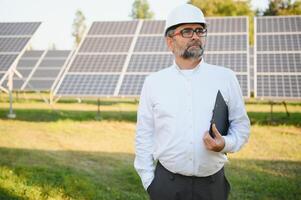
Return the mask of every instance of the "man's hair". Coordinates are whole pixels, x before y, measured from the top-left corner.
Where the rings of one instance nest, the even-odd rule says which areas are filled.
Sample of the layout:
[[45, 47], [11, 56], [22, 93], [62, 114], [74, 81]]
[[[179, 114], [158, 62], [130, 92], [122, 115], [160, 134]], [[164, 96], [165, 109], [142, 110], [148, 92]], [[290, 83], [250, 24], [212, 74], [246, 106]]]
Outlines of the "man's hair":
[[175, 25], [168, 28], [165, 33], [165, 37], [172, 37], [172, 36], [174, 33], [176, 28], [182, 24], [177, 24], [179, 25]]
[[[165, 37], [172, 37], [174, 33], [176, 28], [184, 24], [187, 24], [185, 23], [181, 23], [183, 24], [178, 24], [170, 27], [166, 30], [165, 35]], [[203, 23], [199, 23], [205, 28], [207, 28], [207, 25]]]
[[175, 29], [168, 29], [166, 32], [165, 37], [172, 37], [175, 31]]

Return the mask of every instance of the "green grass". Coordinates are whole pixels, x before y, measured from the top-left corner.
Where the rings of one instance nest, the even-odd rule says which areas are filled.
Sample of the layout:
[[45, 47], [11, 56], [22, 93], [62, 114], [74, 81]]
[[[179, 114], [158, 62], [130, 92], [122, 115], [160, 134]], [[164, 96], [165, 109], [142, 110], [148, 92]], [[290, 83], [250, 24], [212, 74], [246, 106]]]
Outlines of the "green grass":
[[[80, 104], [73, 100], [65, 100], [50, 107], [38, 99], [30, 100], [19, 99], [13, 106], [18, 118], [14, 120], [7, 119], [8, 105], [7, 99], [2, 96], [0, 102], [0, 199], [9, 200], [41, 200], [45, 199], [80, 200], [132, 200], [142, 200], [148, 198], [133, 167], [134, 151], [134, 140], [137, 102], [126, 99], [117, 100], [113, 99], [101, 99], [101, 121], [96, 120], [97, 102], [91, 100], [85, 101]], [[232, 187], [230, 200], [294, 200], [301, 198], [301, 104], [291, 103], [287, 105], [291, 117], [287, 117], [283, 105], [274, 105], [274, 112], [271, 120], [269, 104], [264, 103], [260, 104], [252, 102], [246, 105], [252, 124], [251, 136], [249, 142], [239, 153], [229, 154], [229, 162], [226, 166], [226, 173]]]

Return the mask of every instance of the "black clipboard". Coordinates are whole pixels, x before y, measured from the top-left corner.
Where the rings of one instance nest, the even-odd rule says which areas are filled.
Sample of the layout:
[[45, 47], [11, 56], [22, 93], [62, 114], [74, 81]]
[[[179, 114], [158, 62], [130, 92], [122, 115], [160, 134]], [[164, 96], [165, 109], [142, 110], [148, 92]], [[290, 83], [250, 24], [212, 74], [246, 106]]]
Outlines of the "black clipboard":
[[209, 132], [209, 133], [213, 139], [214, 138], [214, 134], [212, 130], [212, 126], [213, 122], [216, 126], [216, 127], [220, 134], [224, 136], [227, 135], [230, 123], [229, 122], [229, 114], [228, 107], [220, 91], [221, 90], [218, 90], [212, 116]]

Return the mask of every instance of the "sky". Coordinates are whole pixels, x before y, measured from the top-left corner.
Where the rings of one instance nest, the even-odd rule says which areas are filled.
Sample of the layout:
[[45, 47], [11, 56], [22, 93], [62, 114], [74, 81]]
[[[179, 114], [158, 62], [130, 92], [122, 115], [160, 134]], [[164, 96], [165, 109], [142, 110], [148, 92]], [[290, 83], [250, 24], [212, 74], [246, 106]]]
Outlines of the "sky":
[[[106, 21], [127, 20], [131, 20], [130, 16], [132, 5], [135, 0], [0, 0], [0, 22], [14, 22], [37, 21], [43, 22], [42, 24], [32, 38], [31, 45], [34, 49], [40, 49], [42, 50], [50, 48], [54, 43], [56, 48], [61, 50], [68, 49], [72, 49], [74, 46], [74, 39], [71, 34], [72, 32], [72, 24], [75, 17], [75, 14], [78, 9], [82, 11], [86, 18], [87, 27], [89, 27], [93, 21]], [[154, 13], [154, 19], [165, 19], [170, 10], [180, 4], [186, 3], [188, 0], [148, 0], [151, 9]], [[251, 0], [252, 8], [266, 9], [269, 0]]]

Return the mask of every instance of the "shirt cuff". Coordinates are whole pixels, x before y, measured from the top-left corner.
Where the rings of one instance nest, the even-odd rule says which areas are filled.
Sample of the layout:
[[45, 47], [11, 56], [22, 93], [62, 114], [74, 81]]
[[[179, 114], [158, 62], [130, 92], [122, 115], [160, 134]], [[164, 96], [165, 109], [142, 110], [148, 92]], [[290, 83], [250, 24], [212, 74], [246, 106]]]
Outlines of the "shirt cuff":
[[233, 146], [231, 140], [232, 139], [226, 136], [221, 136], [224, 138], [225, 144], [224, 148], [221, 150], [221, 153], [227, 153], [231, 152], [232, 146]]
[[144, 173], [141, 178], [142, 179], [142, 183], [145, 190], [147, 190], [147, 189], [150, 185], [152, 182], [154, 178], [154, 173], [147, 172], [149, 173]]

